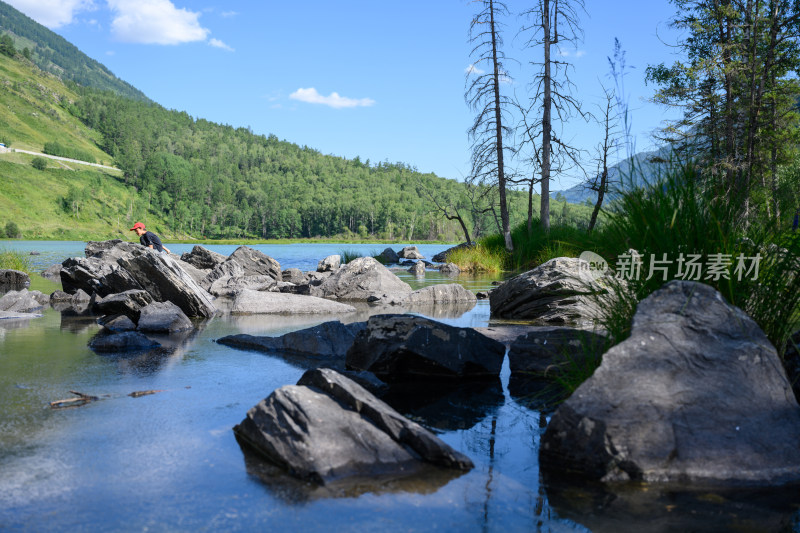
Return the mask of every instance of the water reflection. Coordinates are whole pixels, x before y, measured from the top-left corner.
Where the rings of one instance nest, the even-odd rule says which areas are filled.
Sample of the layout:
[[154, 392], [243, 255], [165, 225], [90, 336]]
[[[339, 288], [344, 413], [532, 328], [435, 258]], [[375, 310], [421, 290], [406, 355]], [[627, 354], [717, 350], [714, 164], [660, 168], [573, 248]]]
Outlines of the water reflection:
[[460, 477], [466, 473], [455, 469], [446, 469], [423, 464], [415, 471], [401, 477], [391, 476], [374, 476], [367, 478], [351, 477], [323, 485], [297, 479], [278, 466], [268, 461], [245, 443], [237, 439], [242, 451], [247, 474], [256, 479], [274, 496], [287, 504], [301, 504], [321, 499], [340, 498], [354, 498], [368, 493], [376, 495], [398, 493], [433, 494], [451, 481]]
[[381, 399], [405, 416], [429, 428], [441, 431], [470, 429], [487, 417], [494, 414], [504, 404], [505, 400], [500, 379], [465, 383], [437, 383], [433, 386], [429, 383], [399, 383], [389, 384], [387, 392], [382, 395]]
[[561, 516], [578, 522], [595, 533], [683, 532], [690, 531], [717, 532], [741, 531], [754, 532], [793, 532], [798, 524], [798, 512], [797, 485], [769, 489], [707, 490], [641, 485], [629, 485], [614, 487], [577, 480], [549, 480], [546, 474], [546, 492], [550, 506]]

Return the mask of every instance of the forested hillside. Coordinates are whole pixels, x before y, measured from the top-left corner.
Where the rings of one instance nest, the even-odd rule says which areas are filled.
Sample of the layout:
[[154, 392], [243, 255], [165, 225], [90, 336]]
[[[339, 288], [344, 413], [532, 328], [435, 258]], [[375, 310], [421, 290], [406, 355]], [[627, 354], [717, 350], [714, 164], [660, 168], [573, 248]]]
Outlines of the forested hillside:
[[147, 100], [143, 93], [117, 77], [102, 64], [90, 58], [62, 37], [36, 22], [4, 2], [0, 1], [0, 29], [13, 40], [17, 50], [41, 69], [54, 75], [65, 81], [69, 80], [83, 86], [92, 87], [109, 90], [134, 99]]
[[[28, 238], [97, 238], [123, 234], [134, 220], [149, 220], [165, 237], [208, 239], [287, 239], [310, 238], [463, 241], [465, 227], [472, 238], [499, 231], [496, 190], [472, 186], [423, 172], [404, 162], [350, 160], [280, 140], [275, 134], [258, 135], [247, 129], [218, 124], [155, 104], [59, 36], [0, 1], [0, 140], [13, 148], [60, 155], [81, 154], [78, 159], [116, 166], [121, 172], [106, 172], [73, 164], [34, 162], [26, 154], [0, 154], [5, 181], [0, 188], [0, 228], [12, 220]], [[509, 191], [509, 211], [515, 224], [527, 219], [528, 199], [525, 192]], [[588, 218], [586, 206], [558, 205], [553, 215], [571, 223]], [[451, 217], [457, 212], [464, 224]]]

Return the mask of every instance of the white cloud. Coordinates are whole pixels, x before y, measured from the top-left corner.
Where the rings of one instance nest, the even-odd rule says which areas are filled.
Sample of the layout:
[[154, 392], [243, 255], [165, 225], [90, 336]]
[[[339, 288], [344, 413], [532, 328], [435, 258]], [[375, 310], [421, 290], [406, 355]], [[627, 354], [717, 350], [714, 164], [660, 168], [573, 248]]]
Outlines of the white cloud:
[[81, 11], [89, 11], [95, 8], [94, 4], [92, 0], [5, 0], [15, 8], [41, 24], [50, 28], [58, 28], [72, 23], [74, 18], [75, 14]]
[[238, 15], [238, 12], [232, 11], [221, 12], [221, 16], [225, 18], [229, 18]]
[[300, 88], [288, 96], [289, 98], [303, 102], [326, 105], [335, 108], [366, 107], [374, 105], [375, 101], [369, 98], [354, 99], [340, 96], [337, 92], [333, 92], [328, 96], [324, 96], [318, 93], [314, 87], [306, 89]]
[[479, 68], [474, 64], [470, 64], [465, 70], [465, 74], [466, 73], [470, 75], [478, 75], [478, 76], [486, 73], [485, 71]]
[[582, 57], [587, 53], [583, 50], [578, 50], [576, 53], [576, 57], [578, 58]]
[[135, 43], [171, 45], [197, 41], [205, 41], [210, 31], [199, 24], [199, 13], [177, 8], [170, 0], [108, 0], [108, 5], [114, 13], [112, 24], [112, 31], [122, 41]]
[[232, 52], [235, 50], [234, 49], [219, 39], [213, 38], [209, 40], [208, 44], [213, 47], [219, 48], [228, 51]]

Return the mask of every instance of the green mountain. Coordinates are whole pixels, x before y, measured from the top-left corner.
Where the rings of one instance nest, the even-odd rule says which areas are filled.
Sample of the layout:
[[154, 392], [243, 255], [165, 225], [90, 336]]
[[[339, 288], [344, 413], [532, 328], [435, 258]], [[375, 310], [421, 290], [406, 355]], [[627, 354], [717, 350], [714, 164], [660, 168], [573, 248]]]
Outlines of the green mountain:
[[71, 81], [83, 86], [112, 91], [120, 95], [139, 100], [148, 100], [143, 93], [117, 77], [103, 65], [87, 56], [62, 37], [36, 22], [6, 3], [0, 1], [0, 30], [11, 37], [16, 48], [43, 71], [48, 72], [65, 81]]
[[[273, 135], [256, 135], [246, 128], [236, 128], [190, 117], [186, 112], [163, 109], [58, 36], [0, 2], [0, 141], [14, 149], [59, 155], [80, 154], [81, 160], [117, 167], [113, 170], [52, 160], [34, 162], [35, 156], [18, 152], [0, 152], [0, 238], [7, 223], [14, 222], [26, 238], [81, 239], [126, 236], [132, 223], [139, 219], [168, 239], [294, 239], [303, 238], [408, 240], [463, 240], [460, 223], [443, 217], [439, 206], [460, 204], [472, 236], [496, 232], [496, 223], [491, 211], [470, 213], [465, 188], [462, 183], [418, 171], [406, 163], [350, 160], [284, 141]], [[527, 217], [527, 195], [512, 190], [508, 195], [512, 220], [517, 224]], [[569, 209], [563, 205], [560, 217], [581, 217], [580, 209]]]

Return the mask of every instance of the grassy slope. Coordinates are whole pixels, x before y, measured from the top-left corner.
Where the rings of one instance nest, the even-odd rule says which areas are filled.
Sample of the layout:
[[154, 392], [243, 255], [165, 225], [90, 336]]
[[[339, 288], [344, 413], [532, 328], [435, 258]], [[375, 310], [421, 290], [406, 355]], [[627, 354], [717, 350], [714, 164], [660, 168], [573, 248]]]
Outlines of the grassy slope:
[[[14, 152], [0, 154], [0, 228], [4, 228], [7, 222], [14, 221], [21, 228], [23, 239], [70, 239], [131, 238], [127, 228], [137, 219], [147, 220], [148, 226], [159, 232], [162, 222], [151, 215], [146, 218], [146, 207], [122, 181], [120, 172], [100, 170], [90, 166], [49, 160], [47, 170], [39, 171], [30, 166], [33, 156]], [[60, 106], [62, 101], [74, 101], [78, 97], [56, 78], [40, 71], [29, 62], [0, 56], [0, 136], [11, 141], [11, 148], [41, 151], [45, 142], [54, 141], [91, 153], [100, 164], [113, 165], [113, 158], [98, 147], [99, 134], [87, 128]], [[85, 196], [76, 215], [75, 210], [64, 208], [62, 199], [68, 195], [70, 188], [83, 192]], [[166, 233], [164, 237], [181, 237]]]

